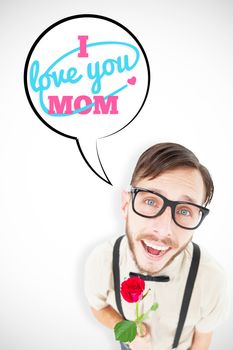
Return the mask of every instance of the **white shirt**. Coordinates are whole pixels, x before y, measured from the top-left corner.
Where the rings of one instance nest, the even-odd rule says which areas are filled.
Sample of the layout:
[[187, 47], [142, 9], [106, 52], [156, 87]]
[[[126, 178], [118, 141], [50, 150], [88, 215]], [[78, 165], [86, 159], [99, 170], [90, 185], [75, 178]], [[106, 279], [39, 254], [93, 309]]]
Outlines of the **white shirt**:
[[[149, 288], [151, 289], [145, 299], [141, 302], [141, 312], [146, 312], [155, 301], [160, 305], [155, 312], [151, 312], [149, 317], [145, 322], [150, 328], [152, 339], [152, 350], [171, 350], [179, 317], [186, 282], [192, 258], [193, 244], [189, 243], [185, 250], [175, 258], [171, 264], [162, 270], [159, 274], [170, 276], [170, 282], [161, 282], [145, 281], [145, 293]], [[180, 350], [186, 350], [191, 346], [193, 334], [195, 329], [201, 332], [211, 332], [226, 318], [229, 307], [225, 273], [212, 257], [211, 257], [201, 248], [201, 259], [187, 316], [181, 336], [178, 348]], [[85, 293], [89, 303], [94, 309], [99, 310], [110, 305], [117, 311], [113, 279], [112, 264], [112, 260], [113, 248], [116, 238], [115, 238], [96, 247], [89, 256], [85, 268]], [[125, 236], [121, 242], [120, 251], [120, 277], [121, 283], [129, 277], [129, 272], [140, 272], [137, 267], [132, 257], [132, 254], [129, 248], [127, 239]], [[122, 305], [125, 317], [130, 320], [135, 320], [135, 304], [126, 302], [122, 297]]]

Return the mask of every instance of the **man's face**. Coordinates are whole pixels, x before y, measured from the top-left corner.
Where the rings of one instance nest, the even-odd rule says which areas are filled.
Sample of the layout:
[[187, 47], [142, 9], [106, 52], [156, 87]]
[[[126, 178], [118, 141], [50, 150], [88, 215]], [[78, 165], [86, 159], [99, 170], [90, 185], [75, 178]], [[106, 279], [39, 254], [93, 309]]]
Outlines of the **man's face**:
[[[167, 207], [165, 211], [160, 216], [153, 218], [148, 218], [142, 217], [135, 213], [132, 208], [132, 194], [124, 192], [122, 198], [122, 207], [126, 223], [126, 231], [130, 247], [136, 263], [141, 271], [151, 274], [158, 272], [171, 263], [171, 262], [187, 245], [192, 238], [193, 231], [184, 229], [176, 225], [171, 216], [171, 208]], [[183, 167], [168, 171], [164, 173], [152, 180], [144, 179], [135, 184], [135, 187], [139, 187], [151, 190], [161, 194], [171, 200], [178, 201], [186, 201], [201, 205], [203, 204], [205, 192], [203, 181], [200, 172], [196, 169]]]

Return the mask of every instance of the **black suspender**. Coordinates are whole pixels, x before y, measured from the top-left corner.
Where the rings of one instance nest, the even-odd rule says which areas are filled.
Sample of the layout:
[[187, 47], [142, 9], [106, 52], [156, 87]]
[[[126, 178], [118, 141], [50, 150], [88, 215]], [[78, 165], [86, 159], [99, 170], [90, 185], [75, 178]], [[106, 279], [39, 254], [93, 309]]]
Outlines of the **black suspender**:
[[[179, 343], [180, 338], [183, 328], [187, 314], [190, 302], [195, 281], [198, 269], [200, 258], [200, 249], [197, 244], [193, 243], [193, 254], [185, 289], [182, 304], [180, 311], [179, 319], [174, 340], [173, 344], [172, 349], [176, 349]], [[121, 300], [120, 287], [120, 271], [119, 267], [120, 249], [120, 245], [121, 241], [124, 236], [120, 236], [116, 241], [113, 250], [113, 273], [115, 294], [116, 304], [119, 311], [123, 318], [126, 319], [123, 312]]]
[[120, 236], [116, 241], [113, 250], [113, 272], [114, 284], [115, 294], [116, 304], [119, 312], [122, 316], [125, 320], [126, 319], [123, 312], [121, 300], [120, 287], [120, 273], [119, 269], [120, 245], [121, 241], [124, 236]]
[[194, 243], [193, 244], [193, 253], [191, 265], [189, 271], [188, 277], [186, 283], [183, 299], [182, 304], [180, 311], [179, 319], [174, 340], [172, 349], [176, 349], [179, 343], [179, 341], [183, 328], [187, 314], [191, 298], [194, 285], [198, 269], [200, 258], [200, 249], [198, 245]]

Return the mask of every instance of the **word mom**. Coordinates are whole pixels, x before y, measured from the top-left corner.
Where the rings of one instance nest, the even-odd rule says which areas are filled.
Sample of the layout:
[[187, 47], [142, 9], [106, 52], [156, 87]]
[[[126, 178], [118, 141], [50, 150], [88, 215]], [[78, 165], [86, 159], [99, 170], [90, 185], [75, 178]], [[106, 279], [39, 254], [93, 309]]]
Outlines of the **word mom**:
[[67, 115], [71, 115], [75, 113], [83, 114], [87, 114], [91, 112], [93, 107], [93, 114], [118, 114], [117, 106], [117, 102], [118, 96], [109, 96], [105, 97], [101, 96], [93, 96], [93, 102], [90, 97], [85, 95], [81, 95], [74, 99], [73, 100], [73, 96], [63, 96], [60, 102], [59, 96], [48, 96], [49, 102], [49, 109], [48, 114], [56, 116], [58, 115], [62, 116]]

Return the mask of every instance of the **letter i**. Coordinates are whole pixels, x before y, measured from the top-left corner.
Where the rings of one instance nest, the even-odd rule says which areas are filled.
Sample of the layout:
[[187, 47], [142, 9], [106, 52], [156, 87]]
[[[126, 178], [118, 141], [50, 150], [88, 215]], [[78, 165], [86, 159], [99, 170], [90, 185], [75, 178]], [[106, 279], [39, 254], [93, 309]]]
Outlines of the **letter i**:
[[79, 36], [78, 37], [78, 38], [80, 42], [80, 52], [78, 53], [78, 57], [88, 57], [88, 54], [86, 50], [86, 45], [88, 37], [87, 35], [81, 35]]

